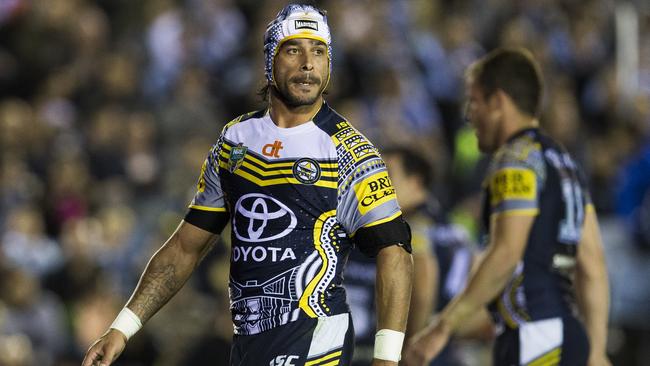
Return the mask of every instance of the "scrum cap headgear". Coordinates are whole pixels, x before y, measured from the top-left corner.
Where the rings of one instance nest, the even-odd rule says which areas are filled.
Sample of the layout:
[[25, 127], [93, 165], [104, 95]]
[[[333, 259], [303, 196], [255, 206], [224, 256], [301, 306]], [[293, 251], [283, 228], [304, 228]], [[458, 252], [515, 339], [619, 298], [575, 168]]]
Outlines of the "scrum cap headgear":
[[264, 37], [265, 73], [267, 79], [270, 83], [274, 83], [273, 76], [273, 69], [274, 59], [282, 43], [290, 39], [299, 38], [307, 38], [322, 41], [327, 47], [329, 66], [329, 71], [331, 74], [331, 36], [325, 12], [310, 5], [305, 5], [291, 4], [286, 6], [278, 13], [276, 17], [267, 27]]

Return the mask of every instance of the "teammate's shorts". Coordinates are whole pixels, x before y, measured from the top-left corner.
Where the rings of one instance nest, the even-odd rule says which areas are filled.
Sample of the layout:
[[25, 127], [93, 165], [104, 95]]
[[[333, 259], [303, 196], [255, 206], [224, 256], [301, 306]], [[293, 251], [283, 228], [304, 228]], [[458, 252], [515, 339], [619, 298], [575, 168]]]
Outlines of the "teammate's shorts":
[[300, 319], [255, 335], [234, 335], [230, 361], [231, 366], [326, 366], [349, 366], [352, 358], [354, 333], [351, 318], [349, 312], [329, 317]]
[[526, 323], [515, 329], [506, 328], [503, 333], [498, 336], [495, 343], [493, 356], [494, 366], [578, 366], [586, 366], [589, 353], [589, 341], [583, 326], [579, 321], [572, 317], [558, 317]]

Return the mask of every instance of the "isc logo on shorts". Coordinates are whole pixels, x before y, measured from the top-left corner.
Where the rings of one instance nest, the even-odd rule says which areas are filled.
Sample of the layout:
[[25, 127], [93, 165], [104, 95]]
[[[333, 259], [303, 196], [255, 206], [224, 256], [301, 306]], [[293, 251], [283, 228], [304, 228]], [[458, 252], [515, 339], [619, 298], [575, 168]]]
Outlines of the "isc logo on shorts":
[[274, 359], [270, 361], [269, 366], [296, 366], [298, 365], [292, 361], [297, 360], [298, 360], [300, 356], [294, 355], [282, 355], [278, 356]]

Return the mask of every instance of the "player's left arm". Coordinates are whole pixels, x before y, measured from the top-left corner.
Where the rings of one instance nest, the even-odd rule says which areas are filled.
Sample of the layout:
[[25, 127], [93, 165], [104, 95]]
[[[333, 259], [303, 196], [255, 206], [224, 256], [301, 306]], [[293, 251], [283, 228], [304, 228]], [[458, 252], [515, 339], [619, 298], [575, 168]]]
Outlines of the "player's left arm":
[[[411, 255], [399, 245], [391, 245], [380, 249], [377, 255], [376, 262], [376, 290], [377, 330], [390, 330], [405, 333], [408, 317], [413, 277], [413, 263]], [[397, 365], [396, 362], [375, 359], [372, 365]], [[376, 340], [375, 347], [379, 347]], [[401, 352], [401, 346], [397, 353]]]
[[338, 187], [337, 219], [347, 231], [360, 251], [370, 257], [376, 257], [376, 275], [375, 290], [378, 330], [375, 339], [373, 366], [396, 366], [400, 358], [407, 322], [412, 285], [413, 267], [411, 252], [411, 233], [408, 224], [404, 221], [393, 186], [384, 163], [373, 145], [362, 135], [347, 123], [338, 123], [338, 127], [341, 131], [331, 136], [338, 150], [346, 151], [338, 155], [340, 171], [339, 181], [344, 183]]
[[577, 299], [590, 341], [590, 349], [589, 366], [599, 366], [610, 365], [606, 355], [606, 347], [609, 304], [609, 288], [608, 279], [597, 216], [591, 205], [587, 211], [583, 228], [583, 234], [578, 249], [577, 260], [576, 283]]

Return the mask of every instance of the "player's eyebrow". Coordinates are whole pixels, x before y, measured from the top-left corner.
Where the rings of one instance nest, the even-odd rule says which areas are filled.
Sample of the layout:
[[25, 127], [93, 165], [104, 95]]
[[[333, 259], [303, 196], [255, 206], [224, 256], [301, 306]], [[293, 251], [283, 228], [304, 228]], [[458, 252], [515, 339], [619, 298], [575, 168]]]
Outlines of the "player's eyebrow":
[[[290, 39], [283, 43], [283, 45], [292, 46], [296, 46], [300, 44], [300, 41], [297, 39]], [[325, 43], [319, 40], [311, 39], [309, 39], [310, 43], [315, 46], [319, 46], [320, 45], [325, 46]]]

